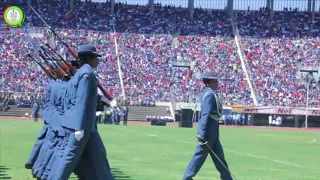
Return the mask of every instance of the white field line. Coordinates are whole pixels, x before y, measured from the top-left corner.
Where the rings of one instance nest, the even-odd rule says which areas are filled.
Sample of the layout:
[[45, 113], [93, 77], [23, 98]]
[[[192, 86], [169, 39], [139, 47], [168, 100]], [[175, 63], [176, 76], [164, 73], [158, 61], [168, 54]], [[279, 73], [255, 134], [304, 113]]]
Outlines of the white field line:
[[[309, 139], [308, 137], [295, 136], [281, 135], [271, 134], [267, 134], [257, 133], [256, 136], [260, 136], [273, 137], [278, 137], [292, 139]], [[311, 139], [312, 140], [307, 140], [303, 141], [299, 140], [300, 141], [287, 141], [285, 142], [294, 143], [316, 143], [317, 140], [315, 139]]]
[[[303, 168], [303, 166], [296, 164], [288, 162], [277, 160], [276, 160], [269, 158], [264, 157], [255, 155], [253, 154], [244, 153], [236, 151], [230, 150], [225, 150], [224, 148], [224, 151], [232, 153], [237, 154], [243, 155], [259, 159], [261, 159], [275, 162], [276, 163], [283, 164], [291, 166], [299, 167]], [[194, 143], [189, 142], [185, 141], [177, 141], [170, 139], [165, 139], [171, 141], [178, 143], [180, 143], [196, 145], [196, 142]], [[155, 136], [155, 137], [159, 137], [163, 139], [162, 137], [158, 135], [159, 136]]]
[[299, 138], [304, 138], [306, 137], [296, 136], [282, 135], [275, 134], [271, 134], [257, 133], [256, 136], [262, 136], [273, 137], [277, 137], [292, 138], [294, 139]]
[[259, 159], [261, 159], [275, 162], [277, 163], [289, 165], [299, 167], [303, 167], [303, 166], [296, 164], [283, 161], [277, 160], [272, 159], [264, 157], [251, 154], [239, 152], [230, 150], [226, 150], [227, 152], [231, 152], [231, 153], [243, 155], [256, 158]]
[[[270, 169], [255, 167], [247, 167], [244, 169], [255, 170], [261, 171], [265, 172], [266, 170], [269, 171], [276, 173], [277, 172], [288, 172], [288, 171], [280, 169], [268, 168]], [[293, 177], [300, 179], [302, 179], [307, 180], [305, 179], [314, 180], [318, 180], [318, 177], [317, 179], [313, 177], [303, 175], [299, 175], [297, 177], [296, 175]], [[283, 179], [284, 180], [289, 180], [286, 178], [273, 178], [273, 180], [279, 180]], [[265, 180], [266, 180], [266, 178], [262, 179]], [[269, 179], [268, 177], [267, 179]]]
[[[261, 159], [274, 162], [276, 163], [283, 164], [290, 166], [298, 167], [302, 168], [306, 168], [301, 165], [284, 161], [269, 158], [255, 155], [253, 154], [244, 153], [232, 150], [225, 150], [224, 148], [224, 151], [229, 152], [235, 154], [246, 155], [244, 156], [252, 157], [257, 159]], [[167, 138], [163, 138], [162, 136], [154, 134], [154, 135], [157, 135], [152, 137], [154, 137], [163, 139], [174, 142], [178, 143], [182, 143], [187, 144], [196, 145], [196, 140], [194, 143], [186, 141], [178, 141]], [[318, 169], [314, 168], [307, 167], [307, 169], [312, 169], [316, 170]], [[129, 130], [133, 132], [139, 133], [140, 132]]]

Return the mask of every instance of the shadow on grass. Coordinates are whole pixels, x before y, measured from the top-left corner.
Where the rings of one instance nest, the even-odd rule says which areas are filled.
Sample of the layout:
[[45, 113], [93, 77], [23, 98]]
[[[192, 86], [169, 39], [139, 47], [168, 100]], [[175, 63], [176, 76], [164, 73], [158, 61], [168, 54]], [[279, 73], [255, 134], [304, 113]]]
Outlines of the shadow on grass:
[[111, 172], [113, 176], [115, 179], [116, 180], [134, 180], [129, 176], [127, 175], [122, 171], [118, 168], [111, 168]]
[[0, 166], [0, 179], [13, 179], [10, 177], [9, 176], [7, 173], [7, 169], [8, 170], [10, 169], [4, 166]]

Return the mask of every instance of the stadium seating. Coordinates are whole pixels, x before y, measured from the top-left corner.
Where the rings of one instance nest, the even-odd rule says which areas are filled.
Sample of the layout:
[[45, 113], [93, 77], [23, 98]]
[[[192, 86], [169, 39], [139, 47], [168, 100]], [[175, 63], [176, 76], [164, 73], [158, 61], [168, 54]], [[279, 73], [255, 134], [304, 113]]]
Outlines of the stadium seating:
[[[163, 101], [170, 101], [169, 89], [172, 89], [177, 102], [187, 102], [196, 99], [195, 95], [203, 89], [200, 78], [202, 72], [209, 69], [221, 73], [222, 78], [221, 87], [221, 98], [224, 104], [240, 104], [249, 105], [253, 103], [248, 84], [241, 66], [236, 44], [232, 36], [232, 26], [228, 16], [224, 11], [195, 9], [195, 20], [189, 20], [187, 9], [170, 7], [156, 8], [154, 17], [150, 16], [145, 6], [116, 4], [116, 23], [115, 27], [117, 34], [112, 33], [113, 29], [109, 22], [113, 19], [108, 15], [110, 10], [108, 5], [97, 3], [77, 4], [78, 8], [69, 12], [64, 5], [52, 3], [48, 4], [42, 4], [40, 14], [57, 29], [59, 35], [70, 45], [74, 48], [81, 44], [89, 42], [97, 46], [98, 50], [103, 56], [96, 74], [105, 88], [112, 92], [113, 96], [118, 96], [121, 91], [118, 74], [117, 59], [115, 52], [114, 37], [118, 37], [119, 57], [123, 74], [124, 84], [127, 96], [142, 100]], [[249, 72], [257, 88], [259, 102], [265, 105], [282, 105], [301, 106], [305, 104], [306, 98], [306, 89], [304, 85], [296, 81], [298, 67], [305, 65], [319, 66], [320, 52], [320, 21], [311, 22], [309, 14], [301, 12], [276, 12], [271, 21], [268, 12], [262, 11], [235, 11], [235, 21], [242, 39], [241, 44], [250, 67]], [[41, 21], [25, 7], [27, 12], [26, 27], [40, 27], [30, 32], [30, 28], [18, 29], [1, 28], [0, 39], [1, 44], [0, 53], [1, 82], [0, 91], [42, 94], [48, 79], [35, 63], [32, 63], [24, 56], [38, 46], [41, 38], [49, 42], [53, 41], [48, 32], [41, 27]], [[320, 106], [319, 85], [312, 85], [309, 92], [311, 106]], [[191, 71], [181, 68], [171, 67], [174, 61], [195, 62], [195, 69]], [[68, 59], [72, 58], [61, 43], [52, 42], [56, 45], [56, 50]], [[40, 33], [44, 38], [33, 36]], [[49, 6], [53, 8], [51, 12]]]

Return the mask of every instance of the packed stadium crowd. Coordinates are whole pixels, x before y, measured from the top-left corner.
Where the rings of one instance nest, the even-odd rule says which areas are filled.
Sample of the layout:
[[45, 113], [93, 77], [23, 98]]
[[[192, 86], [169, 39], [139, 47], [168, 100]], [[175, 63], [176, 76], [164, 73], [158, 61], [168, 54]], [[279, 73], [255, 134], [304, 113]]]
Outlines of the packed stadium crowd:
[[31, 108], [33, 103], [36, 102], [41, 106], [44, 104], [44, 97], [40, 94], [29, 93], [21, 94], [17, 95], [17, 94], [13, 92], [9, 93], [0, 92], [0, 113], [1, 111], [5, 112], [9, 110], [10, 109], [10, 105], [15, 105], [18, 107], [24, 107]]
[[[65, 42], [75, 49], [78, 45], [89, 42], [96, 46], [99, 52], [103, 55], [97, 70], [97, 76], [105, 87], [115, 96], [119, 96], [121, 92], [117, 60], [120, 60], [126, 96], [141, 101], [170, 101], [170, 88], [177, 102], [185, 102], [194, 101], [198, 92], [202, 91], [201, 73], [209, 69], [220, 73], [221, 77], [220, 95], [224, 104], [240, 104], [249, 105], [253, 103], [249, 86], [242, 68], [237, 46], [233, 36], [232, 25], [228, 15], [225, 11], [195, 9], [194, 20], [191, 20], [187, 9], [156, 5], [154, 16], [149, 15], [147, 6], [116, 4], [114, 17], [110, 16], [110, 6], [103, 3], [78, 3], [71, 12], [64, 5], [51, 2], [39, 6], [40, 15], [54, 27]], [[263, 105], [281, 105], [300, 106], [305, 104], [307, 94], [305, 84], [299, 80], [298, 66], [319, 66], [320, 56], [320, 20], [311, 21], [310, 13], [291, 11], [275, 12], [271, 21], [268, 10], [262, 9], [258, 11], [235, 11], [235, 21], [241, 36], [241, 46], [249, 66], [248, 72], [252, 78], [255, 85], [258, 100]], [[71, 57], [67, 50], [43, 28], [40, 20], [24, 5], [20, 5], [26, 8], [26, 16], [25, 28], [17, 29], [2, 28], [0, 35], [0, 43], [1, 79], [0, 92], [43, 93], [45, 84], [49, 81], [46, 76], [36, 64], [29, 61], [25, 55], [36, 50], [43, 41], [54, 45], [57, 51], [69, 60]], [[320, 88], [318, 84], [311, 84], [309, 96], [311, 106], [320, 106]], [[172, 66], [172, 62], [192, 62], [194, 69], [190, 70]], [[117, 38], [118, 56], [115, 55], [115, 37]], [[7, 5], [3, 3], [1, 8]]]

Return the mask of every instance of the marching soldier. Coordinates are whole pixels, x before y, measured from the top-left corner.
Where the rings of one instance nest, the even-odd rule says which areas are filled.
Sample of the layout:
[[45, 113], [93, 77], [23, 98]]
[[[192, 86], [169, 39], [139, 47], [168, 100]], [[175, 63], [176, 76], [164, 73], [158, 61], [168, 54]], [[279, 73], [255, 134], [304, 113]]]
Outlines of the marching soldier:
[[[65, 76], [65, 81], [58, 81], [56, 82], [58, 86], [56, 90], [61, 90], [58, 92], [56, 92], [56, 96], [53, 97], [55, 103], [59, 108], [58, 112], [55, 116], [55, 122], [52, 131], [55, 133], [51, 147], [46, 155], [52, 155], [49, 162], [47, 158], [47, 162], [46, 169], [42, 175], [42, 179], [50, 179], [49, 175], [55, 172], [53, 167], [57, 161], [59, 163], [59, 159], [62, 155], [64, 151], [65, 142], [67, 137], [65, 131], [61, 126], [61, 122], [65, 120], [63, 115], [66, 110], [72, 107], [71, 97], [66, 93], [66, 89], [70, 89], [70, 85], [66, 81], [70, 80], [71, 77]], [[95, 171], [88, 157], [88, 152], [84, 151], [75, 169], [74, 168], [74, 173], [78, 176], [79, 180], [99, 179], [95, 176]]]
[[57, 151], [59, 146], [61, 146], [61, 141], [65, 136], [65, 131], [61, 126], [62, 121], [64, 121], [63, 116], [65, 109], [65, 96], [64, 96], [66, 89], [66, 82], [58, 80], [53, 84], [51, 95], [52, 93], [52, 99], [54, 106], [52, 110], [51, 118], [52, 118], [51, 122], [52, 122], [48, 132], [48, 136], [47, 145], [46, 149], [44, 149], [45, 153], [43, 158], [42, 159], [41, 167], [38, 173], [38, 178], [39, 176], [43, 179], [47, 179], [52, 169], [52, 166], [56, 159], [57, 159], [58, 153]]
[[45, 175], [46, 167], [48, 163], [51, 159], [51, 155], [53, 154], [57, 141], [56, 136], [56, 130], [57, 126], [56, 123], [58, 122], [59, 118], [57, 111], [61, 105], [61, 100], [59, 101], [57, 100], [57, 96], [61, 98], [61, 94], [62, 93], [56, 92], [62, 88], [60, 83], [63, 76], [59, 75], [57, 71], [53, 71], [55, 72], [51, 72], [59, 79], [50, 81], [50, 96], [48, 102], [48, 109], [45, 113], [43, 117], [44, 119], [48, 119], [50, 123], [48, 127], [44, 142], [41, 147], [38, 157], [32, 169], [32, 172], [34, 176], [40, 179], [46, 179], [42, 177]]
[[[96, 90], [97, 85], [95, 85], [96, 79], [90, 83], [90, 76], [93, 69], [89, 67], [94, 67], [94, 62], [97, 55], [93, 46], [87, 45], [82, 47], [82, 55], [87, 56], [87, 58], [82, 57], [81, 67], [88, 66], [85, 70], [79, 68], [80, 75], [76, 73], [76, 79], [74, 76], [72, 81], [67, 82], [70, 78], [66, 73], [63, 78], [63, 72], [56, 71], [55, 67], [52, 72], [46, 72], [51, 78], [56, 79], [49, 82], [46, 92], [46, 102], [43, 113], [43, 117], [45, 124], [41, 132], [25, 166], [28, 170], [32, 168], [32, 172], [35, 178], [56, 180], [57, 179], [67, 179], [68, 177], [65, 172], [72, 169], [78, 176], [80, 180], [87, 180], [91, 179], [100, 180], [108, 179], [112, 180], [109, 163], [105, 157], [107, 153], [100, 136], [97, 131], [89, 132], [97, 128], [95, 121], [89, 128], [79, 132], [75, 127], [86, 127], [90, 126], [90, 110], [85, 112], [75, 104], [75, 96], [81, 100], [86, 99], [91, 102], [91, 96]], [[70, 150], [78, 151], [77, 146], [82, 143], [82, 132], [87, 132], [90, 136], [82, 154], [80, 152], [76, 152], [82, 156], [76, 156], [69, 158]], [[70, 118], [74, 114], [79, 115], [75, 110], [79, 110], [80, 114], [73, 122]], [[63, 163], [67, 164], [65, 169], [57, 169], [52, 167], [59, 167]], [[92, 91], [89, 94], [81, 93], [86, 86], [88, 91]], [[78, 161], [67, 161], [73, 158], [81, 159]], [[70, 168], [70, 163], [75, 164], [75, 168]], [[115, 101], [109, 101], [110, 104], [116, 105]], [[76, 119], [85, 120], [80, 122], [80, 126]], [[96, 108], [94, 107], [89, 103], [89, 107]], [[87, 63], [83, 63], [83, 60], [87, 60]], [[66, 112], [72, 113], [67, 116]], [[89, 89], [95, 87], [95, 90]], [[81, 141], [80, 144], [76, 141]], [[89, 62], [91, 58], [93, 61]], [[78, 86], [82, 84], [80, 88]], [[82, 97], [86, 96], [90, 98]], [[62, 178], [55, 176], [61, 176]]]
[[[192, 180], [193, 178], [198, 172], [202, 166], [205, 161], [209, 153], [216, 167], [220, 174], [222, 180], [233, 180], [229, 171], [227, 163], [225, 159], [223, 151], [219, 138], [219, 121], [222, 115], [222, 106], [216, 91], [219, 85], [218, 78], [216, 74], [212, 72], [205, 72], [203, 78], [203, 82], [207, 88], [204, 93], [202, 100], [201, 114], [201, 118], [198, 124], [198, 136], [197, 136], [199, 143], [196, 148], [194, 155], [191, 160], [184, 175], [183, 180]], [[218, 157], [220, 160], [219, 162]], [[210, 151], [213, 150], [213, 152]]]
[[52, 73], [54, 73], [57, 78], [58, 79], [54, 81], [50, 81], [51, 86], [49, 105], [50, 109], [49, 109], [47, 114], [46, 114], [45, 118], [49, 119], [50, 123], [47, 132], [46, 136], [45, 141], [42, 146], [37, 160], [35, 165], [33, 168], [33, 175], [41, 179], [45, 179], [48, 175], [48, 170], [51, 169], [47, 167], [54, 158], [52, 158], [59, 140], [58, 136], [59, 137], [62, 133], [62, 129], [60, 128], [61, 116], [63, 112], [63, 99], [64, 101], [63, 93], [65, 89], [64, 84], [66, 83], [61, 80], [68, 80], [68, 78], [62, 74], [60, 74], [56, 71]]
[[58, 180], [67, 180], [76, 167], [76, 166], [84, 152], [87, 152], [88, 158], [91, 162], [92, 165], [99, 180], [108, 179], [112, 180], [113, 178], [111, 173], [109, 164], [106, 158], [106, 151], [102, 141], [97, 131], [95, 118], [97, 101], [97, 83], [93, 68], [96, 68], [98, 64], [98, 57], [102, 57], [96, 53], [96, 48], [91, 45], [83, 45], [79, 47], [78, 55], [80, 64], [80, 67], [74, 76], [70, 79], [68, 88], [66, 91], [66, 95], [72, 97], [70, 99], [72, 106], [64, 112], [64, 121], [61, 122], [61, 125], [64, 129], [66, 133], [65, 142], [65, 149], [61, 150], [63, 155], [55, 163], [56, 171], [50, 174], [49, 179]]
[[31, 169], [36, 161], [41, 148], [46, 136], [47, 132], [50, 122], [49, 114], [52, 107], [50, 103], [51, 91], [52, 83], [55, 81], [51, 80], [46, 87], [45, 94], [45, 103], [44, 108], [42, 114], [42, 118], [44, 122], [43, 128], [42, 129], [39, 134], [37, 138], [37, 140], [26, 163], [25, 164], [25, 168], [27, 169]]

